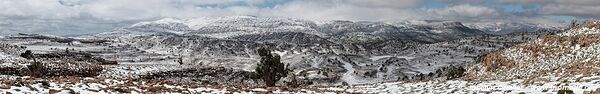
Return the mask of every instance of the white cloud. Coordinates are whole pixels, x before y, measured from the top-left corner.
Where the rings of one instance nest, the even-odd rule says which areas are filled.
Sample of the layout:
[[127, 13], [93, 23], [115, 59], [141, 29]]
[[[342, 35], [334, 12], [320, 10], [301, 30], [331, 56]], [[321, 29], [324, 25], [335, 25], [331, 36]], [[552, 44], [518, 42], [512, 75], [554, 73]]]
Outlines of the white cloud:
[[406, 8], [402, 8], [382, 6], [378, 7], [374, 6], [367, 6], [370, 5], [379, 5], [378, 3], [364, 4], [358, 4], [358, 2], [350, 1], [352, 2], [328, 1], [314, 1], [310, 2], [300, 1], [294, 1], [292, 2], [278, 6], [272, 9], [263, 9], [260, 16], [268, 16], [287, 17], [307, 19], [320, 20], [394, 20], [412, 18], [420, 18], [420, 16], [416, 15], [419, 12], [412, 12], [416, 9]]
[[548, 15], [561, 15], [572, 16], [588, 18], [600, 18], [600, 6], [596, 5], [591, 5], [573, 4], [549, 4], [545, 6], [543, 6], [539, 11], [538, 10], [539, 14]]
[[265, 2], [265, 0], [191, 0], [187, 1], [181, 1], [184, 2], [188, 3], [201, 4], [221, 4], [235, 2], [242, 2], [250, 4], [257, 4]]
[[263, 2], [265, 0], [2, 0], [0, 3], [0, 16], [32, 16], [42, 18], [63, 18], [78, 17], [82, 14], [90, 14], [96, 17], [106, 19], [128, 20], [135, 19], [142, 19], [162, 17], [192, 17], [214, 15], [224, 15], [245, 14], [250, 13], [249, 10], [256, 10], [256, 8], [242, 6], [240, 7], [228, 7], [224, 9], [218, 8], [199, 8], [195, 5], [208, 4], [224, 4], [237, 2], [241, 2], [249, 4], [255, 4]]
[[360, 7], [371, 7], [388, 8], [411, 8], [416, 6], [420, 3], [424, 2], [424, 0], [348, 0], [348, 3], [351, 4], [356, 5]]
[[539, 3], [552, 2], [555, 0], [496, 0], [496, 2], [505, 3], [515, 3], [526, 4]]
[[432, 12], [441, 16], [448, 17], [454, 17], [454, 18], [458, 17], [477, 18], [486, 18], [495, 17], [499, 16], [500, 13], [496, 10], [491, 8], [482, 6], [462, 5], [456, 5], [458, 6], [454, 6], [442, 9], [429, 9], [428, 11]]
[[[365, 20], [392, 19], [403, 18], [420, 17], [409, 13], [417, 4], [422, 2], [422, 0], [329, 0], [297, 0], [271, 8], [261, 8], [251, 5], [267, 2], [264, 0], [59, 0], [4, 0], [0, 2], [0, 16], [33, 16], [43, 18], [68, 18], [81, 16], [81, 14], [89, 14], [97, 18], [123, 20], [169, 17], [183, 17], [216, 16], [247, 15], [274, 16], [303, 18], [310, 19], [342, 19]], [[197, 7], [198, 5], [211, 4], [221, 4], [225, 5], [233, 3], [241, 3], [249, 4], [245, 6], [215, 7]]]
[[0, 15], [9, 16], [38, 16], [46, 18], [53, 18], [72, 15], [79, 14], [76, 12], [71, 12], [74, 11], [69, 8], [59, 4], [56, 0], [3, 0], [1, 1], [0, 2]]
[[[483, 21], [500, 20], [514, 20], [507, 17], [522, 17], [493, 8], [481, 5], [482, 0], [294, 0], [283, 4], [273, 5], [275, 7], [260, 7], [255, 5], [267, 2], [269, 0], [2, 0], [0, 3], [0, 17], [34, 17], [44, 19], [61, 19], [80, 18], [83, 16], [91, 15], [92, 17], [109, 20], [128, 20], [155, 19], [167, 17], [174, 17], [183, 18], [207, 16], [221, 16], [252, 15], [268, 17], [285, 17], [318, 20], [385, 20], [404, 20], [408, 19], [413, 20], [438, 19], [464, 21], [475, 21], [479, 20]], [[544, 7], [540, 9], [539, 13], [533, 14], [535, 16], [539, 14], [546, 15], [565, 15], [596, 16], [599, 11], [598, 7], [582, 7], [581, 11], [567, 11], [577, 7], [569, 5], [585, 4], [583, 2], [591, 2], [591, 0], [576, 0], [582, 2], [575, 3], [574, 2], [538, 0], [498, 0], [495, 2], [524, 4], [529, 3], [551, 4], [556, 3], [569, 3], [568, 6]], [[431, 1], [447, 3], [450, 6], [446, 8], [426, 9], [419, 8], [420, 4]], [[225, 7], [211, 7], [209, 5], [221, 5]], [[200, 7], [198, 6], [208, 5], [209, 7]]]
[[530, 5], [538, 5], [541, 7], [535, 11], [538, 15], [549, 16], [574, 16], [584, 18], [600, 18], [600, 2], [597, 0], [499, 0], [496, 2], [513, 4]]
[[[48, 27], [62, 27], [60, 25], [71, 25], [78, 28], [55, 28], [51, 30], [72, 31], [93, 29], [96, 30], [110, 30], [111, 25], [90, 23], [88, 22], [109, 21], [107, 23], [123, 21], [151, 20], [169, 17], [184, 18], [210, 16], [225, 16], [252, 15], [266, 17], [275, 17], [296, 18], [314, 20], [358, 20], [381, 21], [406, 20], [449, 20], [473, 22], [521, 22], [545, 24], [552, 23], [552, 24], [561, 23], [554, 19], [545, 18], [542, 16], [551, 15], [563, 15], [583, 17], [596, 17], [600, 16], [600, 7], [596, 6], [600, 3], [593, 0], [494, 0], [495, 3], [524, 5], [533, 4], [542, 5], [538, 9], [524, 13], [514, 13], [503, 11], [496, 7], [484, 5], [484, 0], [295, 0], [266, 7], [258, 6], [264, 3], [270, 3], [275, 2], [270, 0], [0, 0], [0, 20], [9, 21], [4, 19], [32, 19], [32, 21], [28, 20], [10, 20], [10, 22], [19, 23], [24, 23], [16, 26], [19, 27], [27, 26]], [[449, 7], [437, 8], [420, 8], [424, 2], [436, 2], [445, 4]], [[19, 31], [14, 31], [16, 28], [0, 26], [2, 32], [21, 32]], [[47, 31], [43, 29], [40, 28], [28, 31]], [[82, 19], [93, 19], [93, 21], [77, 21]], [[38, 21], [38, 20], [50, 19], [55, 21]], [[47, 26], [44, 24], [55, 25], [57, 26]], [[29, 21], [33, 25], [26, 25]]]

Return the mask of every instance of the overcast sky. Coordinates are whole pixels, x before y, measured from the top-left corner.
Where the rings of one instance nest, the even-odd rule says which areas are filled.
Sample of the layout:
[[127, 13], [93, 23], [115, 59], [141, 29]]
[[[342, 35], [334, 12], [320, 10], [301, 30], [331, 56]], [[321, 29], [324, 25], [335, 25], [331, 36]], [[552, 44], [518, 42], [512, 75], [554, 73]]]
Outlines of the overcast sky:
[[[261, 17], [281, 17], [314, 20], [355, 20], [378, 21], [417, 20], [448, 20], [468, 22], [517, 22], [541, 24], [557, 24], [574, 19], [591, 19], [600, 17], [600, 1], [596, 0], [0, 0], [0, 32], [55, 32], [62, 33], [83, 32], [89, 28], [95, 28], [91, 32], [100, 32], [109, 30], [115, 27], [143, 20], [153, 20], [168, 17], [185, 18], [211, 16], [230, 16], [249, 15]], [[29, 27], [23, 31], [23, 27]]]

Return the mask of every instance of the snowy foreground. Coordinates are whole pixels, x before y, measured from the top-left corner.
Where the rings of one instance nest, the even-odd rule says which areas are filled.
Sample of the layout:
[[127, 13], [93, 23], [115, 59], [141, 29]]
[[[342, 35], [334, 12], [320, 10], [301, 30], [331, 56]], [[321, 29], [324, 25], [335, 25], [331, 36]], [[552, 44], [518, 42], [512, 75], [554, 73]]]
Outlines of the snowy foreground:
[[0, 86], [0, 92], [5, 93], [74, 93], [154, 93], [190, 93], [194, 94], [201, 93], [234, 93], [238, 94], [257, 93], [323, 93], [327, 94], [344, 93], [375, 93], [384, 94], [389, 93], [393, 94], [402, 93], [431, 93], [435, 94], [450, 93], [460, 94], [473, 93], [525, 93], [530, 94], [555, 93], [559, 90], [568, 89], [577, 94], [591, 93], [600, 90], [600, 76], [585, 76], [579, 75], [571, 78], [545, 77], [540, 77], [540, 79], [530, 80], [496, 81], [468, 81], [458, 80], [440, 81], [436, 80], [420, 82], [394, 82], [374, 84], [356, 85], [352, 87], [330, 87], [314, 86], [299, 88], [287, 88], [283, 87], [269, 88], [254, 88], [235, 86], [223, 86], [211, 84], [199, 84], [195, 82], [183, 83], [177, 83], [165, 80], [159, 81], [119, 80], [96, 78], [82, 78], [74, 77], [50, 78], [45, 80], [26, 77], [12, 77], [11, 80], [2, 80]]
[[[600, 88], [600, 76], [585, 77], [579, 76], [573, 79], [569, 78], [545, 77], [545, 81], [530, 81], [532, 80], [527, 81], [522, 79], [510, 81], [500, 81], [496, 80], [492, 81], [465, 81], [461, 80], [439, 81], [414, 82], [408, 83], [401, 82], [365, 85], [361, 86], [356, 86], [351, 89], [343, 90], [348, 92], [367, 93], [415, 93], [419, 94], [424, 93], [443, 94], [450, 93], [464, 94], [479, 93], [509, 93], [513, 94], [515, 93], [538, 94], [548, 93], [555, 94], [560, 90], [567, 89], [572, 91], [577, 94], [589, 93], [592, 91], [598, 91], [598, 88]], [[344, 89], [328, 88], [331, 90], [342, 90]]]

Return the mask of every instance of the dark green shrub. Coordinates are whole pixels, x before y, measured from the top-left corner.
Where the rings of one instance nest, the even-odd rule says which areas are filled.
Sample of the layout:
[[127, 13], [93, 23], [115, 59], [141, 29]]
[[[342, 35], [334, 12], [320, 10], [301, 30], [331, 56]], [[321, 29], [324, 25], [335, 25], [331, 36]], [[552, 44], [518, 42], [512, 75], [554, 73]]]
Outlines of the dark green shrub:
[[557, 94], [574, 94], [572, 90], [566, 89], [562, 89], [558, 91]]
[[275, 86], [275, 83], [281, 79], [283, 77], [287, 76], [288, 71], [285, 69], [285, 65], [284, 64], [280, 62], [280, 56], [276, 55], [277, 54], [272, 54], [270, 50], [266, 48], [261, 48], [257, 50], [258, 54], [261, 56], [261, 60], [259, 64], [258, 62], [256, 69], [255, 69], [257, 77], [261, 78], [266, 84], [268, 86]]
[[447, 71], [448, 72], [447, 75], [447, 79], [452, 79], [459, 78], [463, 76], [464, 76], [464, 72], [467, 72], [465, 71], [467, 70], [462, 67], [458, 67], [450, 66]]
[[26, 50], [25, 52], [20, 55], [22, 57], [27, 59], [31, 59], [33, 56], [33, 54], [31, 50]]

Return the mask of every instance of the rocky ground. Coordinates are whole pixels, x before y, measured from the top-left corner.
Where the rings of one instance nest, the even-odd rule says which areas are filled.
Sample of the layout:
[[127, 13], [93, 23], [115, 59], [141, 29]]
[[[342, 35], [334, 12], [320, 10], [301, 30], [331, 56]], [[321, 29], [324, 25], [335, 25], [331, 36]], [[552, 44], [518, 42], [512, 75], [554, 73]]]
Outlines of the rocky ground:
[[186, 94], [207, 93], [226, 93], [243, 94], [266, 93], [302, 93], [306, 94], [317, 93], [329, 94], [344, 93], [367, 93], [390, 94], [432, 93], [452, 93], [456, 94], [473, 93], [524, 93], [528, 94], [551, 93], [556, 93], [562, 90], [570, 90], [574, 93], [579, 94], [596, 94], [600, 89], [600, 76], [596, 75], [585, 76], [581, 75], [577, 75], [572, 77], [560, 77], [550, 76], [540, 77], [534, 80], [522, 79], [515, 79], [511, 81], [492, 80], [486, 81], [460, 80], [441, 80], [415, 81], [406, 81], [356, 85], [350, 86], [339, 86], [335, 87], [327, 86], [306, 86], [293, 88], [285, 86], [275, 87], [251, 87], [240, 85], [223, 85], [214, 83], [188, 82], [181, 82], [170, 80], [134, 80], [136, 79], [122, 80], [101, 78], [81, 77], [69, 77], [47, 78], [18, 77], [7, 77], [1, 81], [0, 92], [5, 93], [98, 93], [102, 94], [115, 93], [182, 93]]

